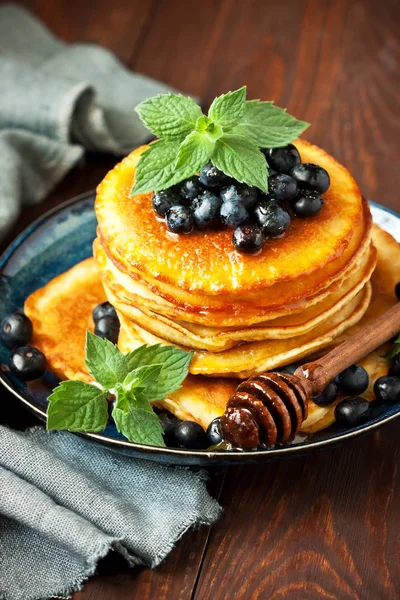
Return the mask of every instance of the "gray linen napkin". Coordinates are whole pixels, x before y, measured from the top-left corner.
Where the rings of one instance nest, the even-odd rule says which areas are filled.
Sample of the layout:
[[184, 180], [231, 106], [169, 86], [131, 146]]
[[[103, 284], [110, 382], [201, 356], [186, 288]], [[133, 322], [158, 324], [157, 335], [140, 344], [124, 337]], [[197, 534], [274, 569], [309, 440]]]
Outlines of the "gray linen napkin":
[[87, 578], [94, 573], [98, 560], [112, 550], [119, 552], [131, 565], [146, 565], [155, 568], [171, 550], [178, 539], [192, 526], [212, 524], [219, 516], [222, 508], [207, 493], [203, 475], [194, 473], [185, 468], [170, 467], [135, 459], [69, 433], [59, 432], [47, 433], [43, 428], [34, 428], [22, 434], [0, 425], [0, 598], [8, 600], [36, 600], [56, 596], [68, 596], [74, 591], [80, 589]]
[[147, 97], [172, 90], [167, 86], [144, 76], [131, 73], [107, 50], [91, 44], [66, 45], [57, 39], [23, 8], [10, 4], [0, 6], [0, 240], [18, 216], [22, 206], [36, 203], [43, 199], [49, 192], [80, 159], [85, 150], [110, 152], [116, 155], [123, 155], [148, 139], [149, 135], [133, 110], [134, 106]]

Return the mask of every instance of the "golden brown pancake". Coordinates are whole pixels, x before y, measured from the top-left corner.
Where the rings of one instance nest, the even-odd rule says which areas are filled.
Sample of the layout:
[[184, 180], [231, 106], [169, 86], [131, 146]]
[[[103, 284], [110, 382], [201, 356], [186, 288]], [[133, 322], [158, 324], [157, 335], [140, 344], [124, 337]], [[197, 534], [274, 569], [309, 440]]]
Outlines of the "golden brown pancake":
[[320, 214], [312, 219], [293, 219], [291, 226], [283, 238], [267, 241], [259, 255], [255, 256], [246, 256], [233, 251], [230, 229], [218, 231], [178, 236], [167, 231], [163, 220], [158, 218], [151, 207], [151, 194], [130, 195], [135, 168], [143, 147], [133, 152], [112, 170], [98, 187], [95, 207], [99, 225], [99, 235], [105, 248], [111, 252], [115, 259], [121, 262], [129, 273], [134, 268], [143, 276], [192, 292], [197, 291], [208, 295], [249, 292], [270, 287], [284, 281], [293, 281], [321, 271], [324, 280], [338, 271], [331, 266], [351, 249], [348, 259], [361, 242], [365, 227], [365, 217], [362, 196], [355, 181], [347, 170], [321, 149], [300, 139], [296, 143], [303, 162], [317, 163], [330, 173], [331, 186], [324, 196], [325, 204]]
[[292, 338], [309, 332], [319, 324], [331, 318], [340, 311], [356, 296], [369, 280], [376, 265], [376, 250], [372, 245], [369, 251], [347, 279], [339, 285], [335, 283], [331, 288], [331, 293], [320, 302], [305, 309], [301, 312], [292, 314], [252, 326], [240, 328], [221, 328], [204, 326], [171, 319], [157, 312], [150, 311], [141, 305], [131, 305], [121, 301], [118, 295], [114, 293], [115, 285], [110, 285], [103, 276], [103, 280], [108, 299], [126, 319], [168, 342], [193, 349], [217, 352], [229, 349], [243, 342], [258, 341], [269, 339], [281, 339]]

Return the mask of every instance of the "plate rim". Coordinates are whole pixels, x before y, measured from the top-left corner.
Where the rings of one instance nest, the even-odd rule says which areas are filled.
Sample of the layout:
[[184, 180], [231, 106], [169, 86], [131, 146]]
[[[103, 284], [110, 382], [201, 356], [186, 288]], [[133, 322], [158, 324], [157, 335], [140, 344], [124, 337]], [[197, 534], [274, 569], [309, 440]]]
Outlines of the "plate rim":
[[[317, 440], [309, 443], [297, 442], [290, 446], [276, 447], [254, 451], [245, 451], [240, 449], [230, 450], [196, 450], [162, 447], [135, 443], [95, 433], [77, 432], [70, 432], [82, 437], [93, 440], [107, 446], [137, 451], [145, 458], [145, 454], [158, 455], [167, 455], [172, 458], [185, 457], [196, 459], [214, 459], [221, 463], [226, 459], [227, 465], [242, 462], [246, 459], [259, 461], [304, 453], [338, 444], [375, 430], [400, 416], [400, 409], [395, 413], [375, 419], [349, 431], [333, 435], [323, 440]], [[55, 214], [76, 203], [95, 198], [96, 190], [89, 190], [73, 197], [49, 209], [26, 227], [14, 238], [0, 256], [0, 273], [19, 246], [37, 229], [47, 220]], [[47, 417], [46, 412], [31, 402], [12, 386], [4, 371], [0, 370], [0, 382], [6, 389], [32, 412], [38, 416], [42, 421], [46, 421]], [[371, 205], [400, 219], [400, 213], [390, 208], [370, 200]]]

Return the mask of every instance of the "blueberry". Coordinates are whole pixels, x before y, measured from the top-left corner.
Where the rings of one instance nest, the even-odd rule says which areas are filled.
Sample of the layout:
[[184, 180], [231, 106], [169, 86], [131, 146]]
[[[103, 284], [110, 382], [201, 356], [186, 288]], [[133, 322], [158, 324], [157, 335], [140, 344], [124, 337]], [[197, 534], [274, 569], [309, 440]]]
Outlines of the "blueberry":
[[221, 188], [227, 185], [232, 179], [226, 175], [216, 167], [210, 162], [201, 169], [199, 178], [201, 183], [205, 186], [209, 188]]
[[39, 378], [46, 371], [46, 360], [45, 356], [41, 351], [34, 347], [27, 345], [18, 348], [12, 352], [9, 358], [9, 365], [10, 369], [17, 377], [23, 381], [30, 381]]
[[240, 202], [248, 209], [252, 208], [257, 202], [259, 198], [259, 192], [257, 188], [236, 182], [235, 182], [222, 189], [221, 194], [222, 201], [225, 202], [231, 200]]
[[227, 200], [229, 201], [223, 202], [220, 210], [220, 214], [223, 222], [227, 225], [231, 226], [236, 227], [244, 223], [248, 220], [248, 212], [242, 203], [234, 200]]
[[218, 417], [213, 420], [209, 425], [206, 431], [206, 433], [208, 440], [208, 445], [212, 446], [220, 444], [223, 440], [221, 428], [221, 419]]
[[388, 374], [400, 377], [400, 353], [394, 356], [392, 360], [391, 366]]
[[174, 446], [175, 440], [175, 429], [179, 422], [176, 416], [169, 412], [163, 412], [159, 415], [159, 419], [163, 430], [163, 434], [164, 440], [167, 446]]
[[361, 397], [352, 397], [341, 401], [335, 408], [335, 418], [338, 423], [349, 426], [355, 426], [369, 419], [369, 402], [365, 399]]
[[319, 406], [327, 406], [334, 402], [336, 399], [338, 391], [335, 383], [331, 382], [318, 396], [313, 398], [313, 402]]
[[92, 318], [95, 324], [102, 318], [107, 316], [117, 318], [117, 314], [114, 307], [110, 303], [106, 301], [97, 305], [93, 310], [92, 314]]
[[193, 217], [189, 208], [184, 206], [172, 206], [166, 214], [165, 219], [167, 227], [171, 232], [179, 234], [183, 234], [190, 233], [193, 229], [194, 225], [194, 221]]
[[377, 379], [374, 385], [374, 392], [377, 399], [384, 403], [391, 404], [395, 403], [400, 402], [400, 377], [388, 375], [387, 376], [383, 376]]
[[395, 293], [396, 297], [400, 300], [400, 281], [398, 281], [395, 286]]
[[242, 253], [249, 254], [254, 254], [258, 252], [262, 246], [263, 242], [263, 236], [260, 228], [255, 225], [248, 224], [250, 225], [242, 225], [236, 228], [233, 234], [233, 243], [235, 250]]
[[33, 327], [29, 318], [24, 314], [20, 312], [16, 312], [8, 315], [2, 320], [0, 327], [0, 337], [7, 346], [11, 348], [27, 344], [31, 340], [33, 332]]
[[309, 163], [304, 164], [299, 164], [293, 167], [290, 172], [290, 175], [296, 179], [299, 187], [316, 191], [322, 194], [326, 192], [330, 185], [330, 178], [328, 172], [320, 166]]
[[288, 211], [277, 203], [265, 200], [256, 207], [254, 214], [255, 221], [261, 228], [263, 235], [268, 238], [273, 238], [280, 237], [288, 230], [291, 220]]
[[186, 200], [191, 201], [198, 197], [199, 195], [203, 193], [205, 188], [201, 183], [198, 176], [194, 176], [187, 179], [182, 183], [181, 188], [181, 193], [182, 197]]
[[296, 198], [292, 199], [291, 206], [293, 212], [297, 217], [306, 218], [313, 217], [317, 215], [321, 210], [324, 203], [323, 197], [319, 193], [315, 191], [309, 190], [306, 190], [299, 192]]
[[207, 190], [192, 202], [192, 212], [195, 224], [198, 229], [214, 229], [221, 225], [220, 210], [222, 203], [221, 198], [212, 192]]
[[269, 165], [272, 169], [279, 173], [283, 173], [288, 174], [293, 167], [301, 163], [301, 157], [296, 147], [292, 144], [288, 144], [287, 146], [263, 150]]
[[268, 185], [269, 193], [272, 197], [279, 201], [283, 201], [292, 200], [297, 194], [298, 188], [296, 180], [288, 175], [284, 174], [277, 174], [269, 177], [268, 181]]
[[183, 199], [181, 195], [177, 192], [175, 188], [171, 188], [166, 190], [157, 192], [153, 195], [152, 202], [153, 208], [158, 215], [165, 218], [166, 213], [171, 207], [183, 204]]
[[120, 324], [118, 318], [109, 315], [101, 318], [95, 323], [95, 329], [94, 331], [95, 335], [103, 339], [107, 339], [114, 344], [116, 344], [118, 340]]
[[203, 428], [197, 422], [191, 421], [182, 421], [175, 427], [175, 439], [177, 444], [184, 447], [194, 449], [200, 449], [208, 447], [208, 442], [206, 434]]
[[336, 375], [334, 382], [341, 393], [347, 395], [355, 395], [363, 393], [368, 388], [369, 382], [369, 377], [367, 371], [363, 367], [354, 364], [340, 373], [337, 377]]

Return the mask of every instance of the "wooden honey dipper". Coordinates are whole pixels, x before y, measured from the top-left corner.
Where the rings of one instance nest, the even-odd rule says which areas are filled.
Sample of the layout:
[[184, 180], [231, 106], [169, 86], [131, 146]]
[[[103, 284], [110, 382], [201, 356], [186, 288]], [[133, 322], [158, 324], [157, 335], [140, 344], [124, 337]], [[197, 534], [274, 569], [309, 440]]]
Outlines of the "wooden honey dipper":
[[303, 421], [307, 418], [308, 402], [311, 398], [319, 395], [332, 379], [342, 371], [353, 364], [390, 339], [400, 331], [400, 301], [399, 303], [347, 340], [319, 359], [299, 367], [293, 375], [277, 372], [269, 372], [254, 377], [240, 384], [228, 402], [226, 411], [221, 418], [222, 433], [226, 441], [239, 448], [250, 449], [260, 446], [271, 446], [288, 440], [300, 429]]

